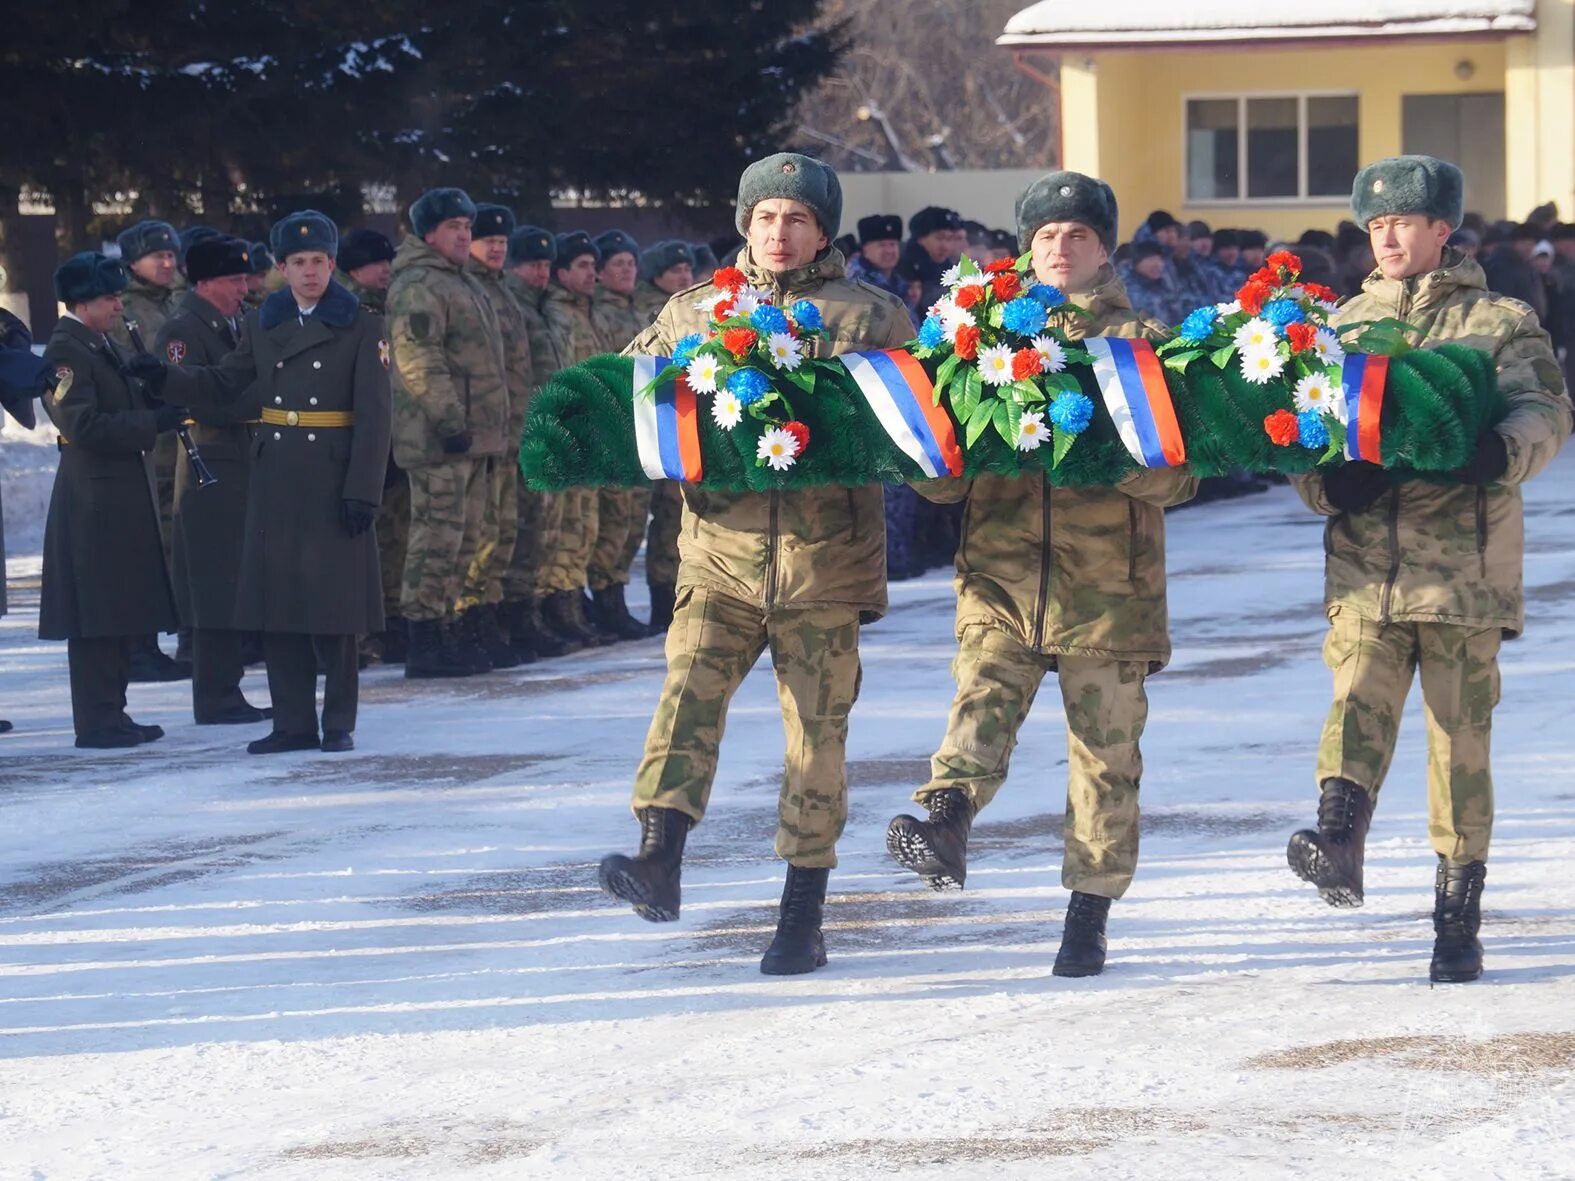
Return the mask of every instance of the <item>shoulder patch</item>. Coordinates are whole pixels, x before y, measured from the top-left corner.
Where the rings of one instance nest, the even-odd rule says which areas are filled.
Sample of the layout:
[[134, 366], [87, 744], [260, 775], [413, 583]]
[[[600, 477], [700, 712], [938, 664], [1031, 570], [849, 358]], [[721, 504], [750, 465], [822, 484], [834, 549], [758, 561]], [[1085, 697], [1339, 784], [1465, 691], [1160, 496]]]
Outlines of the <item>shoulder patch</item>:
[[390, 364], [390, 349], [389, 342], [385, 339], [380, 339], [377, 346], [379, 359], [385, 370], [389, 368]]
[[185, 342], [177, 338], [171, 338], [166, 345], [166, 353], [169, 363], [181, 366], [187, 354], [187, 347]]
[[425, 312], [413, 312], [408, 315], [409, 333], [412, 339], [416, 341], [425, 341], [431, 333], [432, 329], [431, 316]]

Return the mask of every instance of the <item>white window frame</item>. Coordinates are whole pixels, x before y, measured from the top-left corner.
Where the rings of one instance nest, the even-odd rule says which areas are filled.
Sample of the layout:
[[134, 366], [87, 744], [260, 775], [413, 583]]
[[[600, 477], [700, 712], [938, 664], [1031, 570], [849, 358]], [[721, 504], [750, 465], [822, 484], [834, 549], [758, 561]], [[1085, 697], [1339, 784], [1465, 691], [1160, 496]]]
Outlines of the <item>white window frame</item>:
[[[1312, 89], [1308, 90], [1275, 90], [1183, 92], [1180, 112], [1182, 152], [1181, 167], [1181, 189], [1184, 205], [1195, 207], [1229, 207], [1249, 205], [1292, 206], [1344, 205], [1346, 198], [1339, 194], [1308, 196], [1308, 99], [1330, 97], [1352, 98], [1357, 101], [1358, 131], [1360, 135], [1361, 93], [1348, 89]], [[1297, 100], [1297, 180], [1298, 194], [1290, 197], [1250, 197], [1245, 194], [1248, 179], [1247, 118], [1247, 100], [1266, 98], [1293, 98]], [[1238, 181], [1236, 197], [1193, 198], [1190, 194], [1190, 163], [1189, 108], [1191, 101], [1236, 100], [1237, 106]]]

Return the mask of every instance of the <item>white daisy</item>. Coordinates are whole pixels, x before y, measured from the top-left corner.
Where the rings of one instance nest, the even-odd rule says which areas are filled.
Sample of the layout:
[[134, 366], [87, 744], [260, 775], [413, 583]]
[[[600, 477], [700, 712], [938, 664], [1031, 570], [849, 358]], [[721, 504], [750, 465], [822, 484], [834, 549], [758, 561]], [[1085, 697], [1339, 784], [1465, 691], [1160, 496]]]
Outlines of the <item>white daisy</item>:
[[952, 265], [943, 272], [940, 278], [940, 283], [943, 288], [948, 289], [958, 285], [961, 277], [960, 263]]
[[988, 285], [990, 276], [978, 272], [967, 275], [959, 275], [956, 284], [959, 290], [970, 286], [982, 288]]
[[1040, 355], [1042, 371], [1046, 373], [1057, 373], [1063, 371], [1066, 366], [1065, 354], [1059, 343], [1053, 338], [1042, 335], [1032, 339], [1031, 346]]
[[720, 364], [714, 356], [702, 354], [690, 361], [685, 371], [689, 386], [697, 393], [713, 393], [717, 391], [720, 372]]
[[1272, 344], [1265, 346], [1255, 346], [1241, 350], [1239, 354], [1242, 372], [1246, 380], [1255, 384], [1263, 384], [1280, 375], [1284, 367], [1284, 361], [1277, 349]]
[[718, 301], [725, 297], [725, 292], [713, 291], [703, 295], [691, 305], [697, 311], [710, 312]]
[[1236, 330], [1233, 340], [1238, 349], [1245, 350], [1273, 343], [1276, 338], [1274, 327], [1260, 317], [1253, 317]]
[[767, 340], [767, 348], [772, 361], [776, 368], [792, 371], [798, 368], [802, 360], [801, 344], [786, 332], [771, 333]]
[[932, 309], [932, 313], [939, 319], [948, 337], [954, 336], [958, 328], [965, 326], [976, 326], [977, 320], [970, 311], [961, 308], [948, 297], [937, 302]]
[[1018, 449], [1025, 452], [1037, 449], [1050, 438], [1050, 432], [1044, 421], [1043, 413], [1039, 411], [1029, 411], [1021, 414], [1016, 445]]
[[1345, 411], [1343, 390], [1324, 373], [1312, 373], [1299, 380], [1293, 390], [1294, 405], [1299, 413], [1310, 410], [1332, 414], [1343, 421]]
[[761, 304], [771, 302], [770, 293], [748, 286], [741, 288], [734, 298], [733, 315], [746, 317], [753, 313]]
[[1013, 380], [1013, 350], [1006, 345], [996, 345], [979, 350], [978, 357], [979, 372], [984, 383], [993, 386], [1002, 386], [1010, 384]]
[[792, 467], [798, 455], [799, 445], [794, 435], [779, 427], [773, 427], [766, 430], [760, 438], [757, 449], [757, 458], [765, 461], [770, 468], [777, 471], [784, 471]]
[[1215, 306], [1218, 313], [1222, 316], [1228, 316], [1242, 311], [1240, 301], [1233, 301], [1217, 303]]
[[711, 413], [716, 424], [723, 429], [730, 430], [740, 422], [743, 414], [743, 406], [737, 396], [728, 391], [724, 390], [717, 394], [713, 401]]
[[1338, 365], [1343, 361], [1344, 353], [1336, 333], [1326, 328], [1320, 328], [1316, 334], [1313, 345], [1313, 350], [1320, 362], [1326, 365]]

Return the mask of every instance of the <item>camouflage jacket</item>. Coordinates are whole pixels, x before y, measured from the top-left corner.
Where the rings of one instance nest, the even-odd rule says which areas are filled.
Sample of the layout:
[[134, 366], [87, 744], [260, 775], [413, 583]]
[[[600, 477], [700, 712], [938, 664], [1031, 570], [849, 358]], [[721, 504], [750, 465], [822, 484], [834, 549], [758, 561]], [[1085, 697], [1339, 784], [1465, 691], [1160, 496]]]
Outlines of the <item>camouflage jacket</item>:
[[653, 323], [669, 299], [668, 295], [648, 280], [643, 280], [637, 285], [634, 295], [635, 307], [639, 317], [639, 329], [641, 330]]
[[1399, 282], [1372, 272], [1359, 294], [1341, 307], [1335, 319], [1341, 323], [1396, 317], [1416, 327], [1411, 343], [1426, 348], [1455, 342], [1491, 353], [1496, 362], [1499, 389], [1508, 397], [1509, 414], [1496, 428], [1506, 441], [1509, 464], [1500, 482], [1487, 486], [1401, 481], [1366, 511], [1341, 515], [1328, 500], [1322, 475], [1314, 473], [1292, 479], [1307, 506], [1329, 518], [1325, 528], [1325, 606], [1330, 617], [1347, 610], [1369, 620], [1441, 622], [1476, 628], [1497, 626], [1513, 636], [1524, 628], [1523, 562], [1524, 546], [1523, 504], [1519, 485], [1547, 465], [1571, 432], [1571, 407], [1548, 336], [1527, 304], [1488, 292], [1480, 265], [1449, 249], [1439, 270]]
[[476, 263], [471, 270], [486, 292], [502, 330], [508, 386], [509, 404], [506, 452], [511, 454], [518, 449], [528, 401], [535, 388], [530, 344], [524, 313], [503, 279], [503, 274]]
[[509, 410], [507, 368], [502, 332], [485, 289], [473, 275], [438, 254], [419, 239], [408, 235], [397, 251], [388, 298], [388, 329], [392, 348], [393, 456], [406, 469], [450, 460], [441, 447], [441, 438], [470, 431], [472, 458], [503, 455]]
[[338, 282], [355, 297], [362, 310], [381, 316], [385, 315], [387, 291], [369, 288], [351, 279], [347, 272], [336, 271], [335, 276]]
[[566, 366], [546, 318], [544, 309], [547, 292], [543, 289], [534, 288], [512, 276], [505, 280], [510, 290], [514, 293], [525, 323], [531, 351], [534, 390], [540, 390], [554, 374]]
[[[1052, 486], [1042, 474], [982, 475], [971, 481], [929, 481], [915, 486], [930, 499], [947, 500], [968, 496], [957, 559], [957, 633], [973, 623], [998, 628], [1040, 654], [1076, 654], [1148, 662], [1155, 671], [1169, 660], [1164, 507], [1192, 499], [1198, 484], [1186, 467], [1146, 469], [1126, 477], [1114, 488]], [[1107, 264], [1089, 293], [1069, 297], [1093, 316], [1074, 320], [1067, 334], [1075, 339], [1096, 335], [1164, 340], [1169, 331], [1134, 314], [1122, 283]]]
[[555, 282], [549, 285], [543, 307], [544, 315], [560, 358], [565, 366], [575, 364], [597, 355], [617, 350], [603, 336], [593, 310], [593, 298], [575, 295]]
[[636, 293], [626, 296], [615, 293], [604, 287], [598, 285], [592, 299], [592, 314], [601, 337], [612, 350], [620, 350], [654, 321], [654, 315], [646, 316], [641, 314]]
[[[132, 273], [129, 287], [123, 295], [123, 318], [138, 324], [139, 333], [147, 347], [151, 349], [164, 323], [176, 310], [180, 293], [174, 286], [162, 287], [150, 283]], [[110, 335], [119, 344], [131, 349], [133, 344], [123, 321], [112, 328]]]
[[[886, 608], [884, 500], [881, 487], [816, 487], [762, 493], [709, 491], [684, 485], [678, 586], [705, 585], [767, 609], [849, 605], [874, 618]], [[753, 285], [772, 291], [779, 307], [806, 298], [820, 309], [826, 333], [815, 340], [812, 356], [823, 357], [861, 349], [898, 347], [913, 335], [904, 305], [885, 293], [845, 277], [843, 256], [833, 248], [816, 262], [779, 275], [754, 265], [745, 251], [738, 264]], [[716, 297], [709, 282], [673, 295], [655, 322], [624, 351], [671, 356], [679, 339], [706, 327], [708, 313], [694, 307], [700, 292], [710, 293], [706, 306]]]

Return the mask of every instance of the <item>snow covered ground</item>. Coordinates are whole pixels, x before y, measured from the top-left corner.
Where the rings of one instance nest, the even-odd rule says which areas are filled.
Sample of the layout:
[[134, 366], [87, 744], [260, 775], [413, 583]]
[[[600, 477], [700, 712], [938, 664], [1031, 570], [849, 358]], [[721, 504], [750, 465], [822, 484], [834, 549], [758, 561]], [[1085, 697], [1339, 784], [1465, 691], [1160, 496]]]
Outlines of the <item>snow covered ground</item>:
[[1143, 861], [1134, 890], [1112, 910], [1110, 968], [1087, 982], [1050, 977], [1066, 896], [1058, 884], [1065, 739], [1054, 693], [1042, 696], [1001, 797], [977, 824], [967, 893], [933, 896], [884, 858], [882, 829], [923, 776], [950, 702], [950, 583], [939, 574], [893, 587], [891, 616], [865, 633], [866, 674], [850, 750], [853, 811], [828, 913], [829, 968], [802, 979], [759, 976], [782, 874], [769, 852], [782, 739], [769, 671], [757, 671], [736, 698], [710, 819], [691, 836], [682, 922], [647, 926], [594, 890], [595, 861], [635, 840], [626, 792], [662, 672], [658, 641], [456, 683], [411, 687], [388, 669], [366, 673], [356, 753], [252, 759], [241, 748], [259, 730], [192, 727], [186, 686], [133, 686], [132, 713], [171, 732], [152, 748], [114, 753], [72, 750], [63, 647], [34, 640], [37, 561], [12, 553], [12, 615], [0, 622], [0, 714], [18, 723], [0, 756], [0, 1178], [1203, 1177], [1270, 1177], [1569, 1177], [1575, 1110], [1575, 746], [1568, 717], [1575, 673], [1575, 451], [1528, 489], [1530, 632], [1507, 648], [1495, 757], [1501, 807], [1484, 908], [1489, 974], [1476, 986], [1427, 987], [1433, 857], [1425, 840], [1423, 726], [1415, 699], [1371, 839], [1366, 908], [1332, 912], [1284, 868], [1285, 836], [1313, 816], [1312, 755], [1326, 701], [1318, 523], [1286, 489], [1170, 518], [1175, 665], [1151, 682]]

